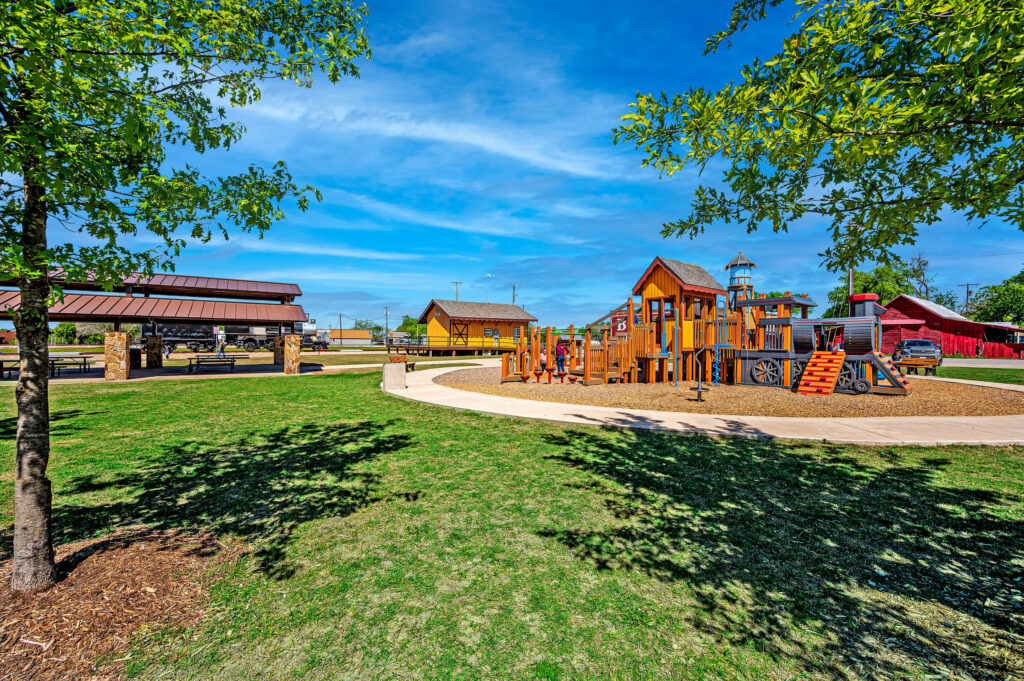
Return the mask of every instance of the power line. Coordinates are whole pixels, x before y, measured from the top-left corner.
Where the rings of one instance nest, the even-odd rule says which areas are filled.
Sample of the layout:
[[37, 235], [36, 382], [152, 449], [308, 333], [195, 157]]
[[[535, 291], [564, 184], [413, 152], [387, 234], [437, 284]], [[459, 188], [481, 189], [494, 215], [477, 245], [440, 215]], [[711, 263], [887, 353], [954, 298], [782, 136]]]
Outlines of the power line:
[[965, 296], [965, 304], [962, 311], [964, 314], [968, 314], [970, 311], [970, 304], [971, 288], [972, 286], [976, 287], [979, 286], [979, 283], [966, 283], [962, 284], [958, 284], [957, 287], [966, 287]]

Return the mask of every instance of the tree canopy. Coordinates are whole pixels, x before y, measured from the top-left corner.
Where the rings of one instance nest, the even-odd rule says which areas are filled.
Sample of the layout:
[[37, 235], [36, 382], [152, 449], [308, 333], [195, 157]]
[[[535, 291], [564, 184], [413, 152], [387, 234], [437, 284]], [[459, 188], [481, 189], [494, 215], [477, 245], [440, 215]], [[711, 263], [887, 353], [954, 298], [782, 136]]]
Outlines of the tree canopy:
[[[778, 233], [805, 216], [818, 216], [829, 221], [833, 244], [822, 255], [832, 270], [867, 260], [885, 260], [892, 247], [916, 242], [919, 226], [936, 223], [949, 208], [971, 223], [998, 218], [1024, 229], [1024, 15], [1024, 6], [1017, 0], [952, 1], [796, 0], [798, 30], [782, 41], [782, 50], [764, 61], [756, 59], [742, 70], [738, 80], [717, 91], [694, 87], [681, 94], [639, 94], [613, 135], [616, 142], [632, 143], [646, 155], [642, 163], [670, 176], [685, 168], [711, 171], [721, 179], [697, 188], [687, 216], [664, 225], [662, 234], [694, 237], [717, 223], [739, 223], [749, 232], [766, 225]], [[729, 27], [707, 40], [707, 55], [729, 44], [730, 39], [784, 0], [737, 0]]]
[[[295, 181], [283, 162], [268, 170], [251, 165], [233, 174], [211, 177], [189, 161], [169, 163], [168, 148], [181, 147], [197, 156], [214, 149], [226, 149], [241, 138], [245, 128], [227, 118], [227, 109], [259, 101], [261, 82], [270, 78], [309, 87], [319, 74], [331, 82], [358, 73], [357, 60], [370, 55], [364, 25], [366, 10], [345, 0], [22, 0], [5, 4], [0, 16], [0, 272], [18, 282], [21, 306], [14, 312], [21, 362], [17, 388], [18, 428], [16, 437], [13, 589], [22, 590], [51, 585], [56, 578], [51, 535], [51, 486], [46, 474], [49, 455], [48, 360], [48, 305], [60, 294], [61, 281], [92, 279], [109, 285], [131, 272], [172, 268], [174, 258], [190, 240], [207, 240], [234, 227], [261, 235], [283, 215], [283, 206], [293, 201], [303, 210], [316, 191]], [[50, 232], [67, 240], [50, 244]], [[55, 226], [77, 234], [70, 239]]]
[[1000, 284], [983, 287], [979, 293], [972, 316], [976, 321], [989, 322], [1009, 322], [1019, 326], [1024, 325], [1024, 269], [1021, 272], [1005, 280]]

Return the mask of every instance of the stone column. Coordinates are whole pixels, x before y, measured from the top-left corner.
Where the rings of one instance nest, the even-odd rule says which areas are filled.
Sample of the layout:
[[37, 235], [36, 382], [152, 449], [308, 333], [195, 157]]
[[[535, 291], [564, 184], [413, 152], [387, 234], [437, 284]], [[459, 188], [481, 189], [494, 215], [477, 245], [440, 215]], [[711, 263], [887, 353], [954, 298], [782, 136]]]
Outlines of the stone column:
[[284, 337], [278, 336], [273, 339], [273, 363], [284, 365]]
[[127, 380], [129, 376], [129, 357], [128, 353], [129, 339], [127, 333], [117, 332], [105, 334], [105, 353], [104, 376], [106, 381], [120, 381]]
[[300, 337], [296, 335], [288, 335], [283, 338], [284, 344], [283, 356], [284, 372], [287, 375], [299, 375], [301, 358], [300, 360], [301, 341]]
[[146, 368], [162, 368], [163, 364], [162, 343], [162, 336], [150, 336], [146, 337]]

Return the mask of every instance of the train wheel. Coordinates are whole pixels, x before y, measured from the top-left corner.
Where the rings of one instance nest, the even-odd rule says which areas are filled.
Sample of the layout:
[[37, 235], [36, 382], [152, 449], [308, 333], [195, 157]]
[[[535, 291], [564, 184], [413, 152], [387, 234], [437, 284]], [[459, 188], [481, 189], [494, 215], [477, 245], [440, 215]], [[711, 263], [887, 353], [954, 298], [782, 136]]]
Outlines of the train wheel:
[[795, 384], [798, 383], [806, 366], [806, 362], [801, 360], [794, 360], [792, 363], [793, 383]]
[[856, 379], [856, 374], [854, 365], [850, 362], [844, 362], [837, 381], [837, 389], [848, 390], [852, 389], [853, 384]]
[[864, 379], [857, 379], [853, 381], [851, 388], [854, 392], [858, 394], [865, 394], [869, 392], [871, 388], [871, 384], [868, 380]]
[[758, 359], [751, 370], [751, 378], [757, 385], [777, 385], [781, 374], [781, 368], [779, 364], [775, 359]]
[[247, 339], [242, 342], [243, 349], [247, 352], [254, 352], [258, 348], [256, 341], [252, 339]]

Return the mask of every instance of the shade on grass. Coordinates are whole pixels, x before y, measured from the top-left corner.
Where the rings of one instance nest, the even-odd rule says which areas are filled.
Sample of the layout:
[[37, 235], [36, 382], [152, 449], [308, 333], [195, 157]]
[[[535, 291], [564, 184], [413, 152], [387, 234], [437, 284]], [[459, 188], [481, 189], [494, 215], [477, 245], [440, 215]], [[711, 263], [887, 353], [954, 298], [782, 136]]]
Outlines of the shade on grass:
[[937, 375], [941, 377], [990, 382], [1014, 384], [1024, 384], [1024, 369], [1004, 368], [969, 367], [957, 367], [943, 366], [937, 368]]
[[[157, 631], [136, 643], [129, 671], [140, 678], [249, 678], [605, 679], [924, 678], [934, 674], [1005, 678], [1021, 673], [1020, 601], [1024, 571], [1024, 466], [1021, 448], [870, 449], [746, 440], [719, 440], [559, 426], [451, 411], [383, 396], [374, 374], [72, 386], [53, 389], [56, 530], [61, 542], [102, 534], [114, 527], [141, 522], [160, 527], [204, 527], [248, 545], [249, 555], [223, 571], [204, 622], [191, 631]], [[0, 422], [4, 436], [0, 528], [10, 523], [13, 410], [8, 392]]]

